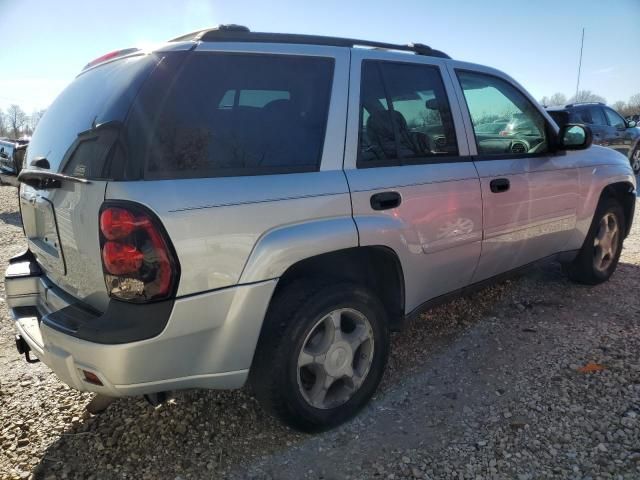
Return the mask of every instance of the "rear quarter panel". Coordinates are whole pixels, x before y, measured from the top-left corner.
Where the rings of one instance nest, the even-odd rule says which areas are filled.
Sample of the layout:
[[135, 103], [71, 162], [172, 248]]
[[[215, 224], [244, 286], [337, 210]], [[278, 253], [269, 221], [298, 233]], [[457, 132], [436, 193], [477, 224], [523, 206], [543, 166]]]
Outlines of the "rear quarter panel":
[[[181, 267], [181, 277], [178, 292], [179, 296], [225, 287], [239, 283], [248, 260], [252, 258], [242, 282], [253, 282], [277, 277], [295, 260], [340, 247], [345, 248], [357, 245], [357, 234], [352, 220], [348, 188], [342, 171], [328, 171], [284, 175], [129, 182], [113, 182], [108, 185], [106, 198], [129, 200], [141, 203], [154, 211], [164, 225], [175, 248]], [[314, 227], [315, 222], [320, 222], [322, 227]]]

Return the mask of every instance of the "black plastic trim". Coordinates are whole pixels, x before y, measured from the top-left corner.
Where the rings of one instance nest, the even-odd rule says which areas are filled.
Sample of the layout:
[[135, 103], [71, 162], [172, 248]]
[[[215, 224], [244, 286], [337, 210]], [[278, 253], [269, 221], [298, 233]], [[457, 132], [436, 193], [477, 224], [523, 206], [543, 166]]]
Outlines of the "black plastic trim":
[[61, 332], [79, 339], [101, 344], [120, 344], [134, 342], [151, 338], [160, 334], [167, 324], [174, 305], [174, 299], [144, 304], [129, 303], [111, 299], [105, 312], [101, 314], [84, 305], [76, 303], [45, 316], [41, 320], [44, 325]]
[[636, 208], [636, 204], [637, 194], [636, 190], [630, 188], [630, 191], [626, 193], [629, 198], [627, 207], [629, 210], [628, 218], [626, 220], [626, 229], [625, 233], [624, 238], [627, 238], [631, 232], [634, 217]]
[[33, 275], [41, 275], [41, 270], [37, 263], [36, 259], [33, 253], [28, 249], [27, 249], [22, 252], [14, 256], [9, 259], [9, 265], [19, 263], [25, 262], [29, 262], [31, 270]]

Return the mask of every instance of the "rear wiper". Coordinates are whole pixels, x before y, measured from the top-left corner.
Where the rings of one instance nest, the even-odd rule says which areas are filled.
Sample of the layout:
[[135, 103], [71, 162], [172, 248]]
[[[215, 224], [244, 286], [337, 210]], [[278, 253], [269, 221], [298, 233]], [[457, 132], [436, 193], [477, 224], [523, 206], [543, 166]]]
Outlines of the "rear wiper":
[[37, 189], [47, 189], [60, 188], [62, 181], [68, 181], [78, 183], [87, 184], [91, 183], [89, 180], [82, 178], [75, 177], [59, 173], [50, 172], [42, 170], [22, 170], [18, 176], [18, 181]]

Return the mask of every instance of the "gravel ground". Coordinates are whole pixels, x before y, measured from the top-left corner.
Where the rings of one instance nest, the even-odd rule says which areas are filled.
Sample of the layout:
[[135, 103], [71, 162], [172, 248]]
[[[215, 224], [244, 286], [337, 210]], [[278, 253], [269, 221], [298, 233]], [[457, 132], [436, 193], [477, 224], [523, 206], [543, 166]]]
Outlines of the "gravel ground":
[[[556, 263], [546, 263], [515, 279], [435, 309], [394, 337], [389, 368], [376, 397], [355, 420], [336, 430], [317, 436], [297, 434], [286, 429], [264, 414], [248, 392], [183, 392], [155, 410], [138, 398], [115, 401], [101, 416], [89, 416], [83, 408], [93, 396], [73, 391], [58, 381], [42, 364], [28, 365], [16, 354], [12, 338], [13, 330], [4, 301], [0, 299], [0, 478], [143, 478], [370, 479], [489, 479], [596, 478], [640, 479], [640, 295], [640, 212], [632, 234], [626, 241], [620, 267], [610, 282], [593, 288], [569, 284]], [[0, 187], [0, 271], [4, 271], [8, 258], [24, 246], [14, 188]], [[0, 297], [5, 288], [0, 278]]]

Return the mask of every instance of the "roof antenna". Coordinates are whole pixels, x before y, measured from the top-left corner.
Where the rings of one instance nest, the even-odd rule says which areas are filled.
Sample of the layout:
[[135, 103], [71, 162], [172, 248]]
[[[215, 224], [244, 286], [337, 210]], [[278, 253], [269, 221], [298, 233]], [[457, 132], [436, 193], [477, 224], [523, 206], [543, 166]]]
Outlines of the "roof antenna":
[[574, 102], [575, 103], [579, 102], [578, 96], [580, 79], [581, 71], [581, 67], [583, 52], [584, 38], [584, 34], [585, 30], [583, 26], [582, 32], [582, 36], [580, 52], [578, 71], [576, 90], [576, 92]]

